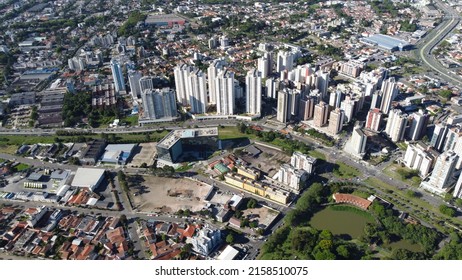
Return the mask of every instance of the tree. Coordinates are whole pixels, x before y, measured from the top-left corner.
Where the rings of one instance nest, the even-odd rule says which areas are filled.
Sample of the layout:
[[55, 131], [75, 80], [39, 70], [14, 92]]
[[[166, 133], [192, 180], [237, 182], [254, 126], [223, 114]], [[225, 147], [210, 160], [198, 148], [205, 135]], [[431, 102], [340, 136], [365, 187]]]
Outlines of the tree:
[[455, 203], [456, 206], [461, 207], [462, 207], [462, 199], [460, 198], [456, 198], [454, 203]]
[[441, 213], [450, 217], [454, 217], [456, 214], [456, 210], [454, 208], [446, 206], [447, 205], [442, 204], [441, 206], [440, 204], [439, 210]]
[[231, 233], [229, 233], [226, 237], [226, 243], [229, 244], [233, 244], [235, 240], [234, 237], [235, 236]]
[[127, 222], [128, 222], [126, 215], [122, 214], [119, 219], [120, 223], [125, 227], [127, 226]]
[[407, 196], [411, 198], [417, 197], [416, 196], [416, 192], [415, 192], [412, 190], [407, 190], [406, 193]]
[[449, 193], [446, 193], [444, 197], [444, 201], [449, 202], [453, 199], [453, 195]]
[[250, 222], [249, 225], [250, 228], [254, 228], [258, 227], [258, 221], [256, 220], [254, 220]]
[[240, 223], [240, 227], [243, 228], [249, 226], [249, 222], [250, 223], [248, 218], [243, 218], [245, 219], [242, 219]]
[[256, 208], [257, 204], [257, 201], [255, 199], [251, 198], [251, 200], [250, 198], [247, 204], [247, 208]]
[[347, 246], [345, 245], [341, 245], [337, 247], [336, 252], [337, 250], [337, 255], [342, 257], [344, 259], [349, 259], [350, 255], [350, 253]]

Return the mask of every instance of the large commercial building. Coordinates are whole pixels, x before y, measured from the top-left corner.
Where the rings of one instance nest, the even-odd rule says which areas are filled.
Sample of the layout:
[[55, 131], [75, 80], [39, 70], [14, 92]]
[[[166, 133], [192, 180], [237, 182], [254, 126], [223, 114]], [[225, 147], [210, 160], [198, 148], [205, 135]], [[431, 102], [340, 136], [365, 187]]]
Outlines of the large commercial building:
[[219, 71], [217, 76], [215, 79], [215, 87], [217, 95], [216, 97], [217, 113], [219, 115], [234, 115], [235, 105], [235, 83], [234, 72], [226, 70], [221, 70], [223, 71]]
[[105, 151], [102, 157], [101, 162], [105, 163], [125, 165], [132, 154], [136, 145], [137, 144], [111, 144], [106, 146]]
[[427, 190], [441, 195], [447, 191], [450, 185], [452, 176], [453, 176], [458, 158], [457, 154], [452, 151], [447, 151], [439, 156], [437, 160], [434, 168], [431, 175], [428, 180], [421, 183], [421, 187]]
[[280, 186], [275, 186], [274, 184], [257, 181], [252, 180], [243, 176], [232, 174], [225, 174], [225, 182], [233, 186], [259, 196], [267, 198], [286, 205], [289, 201], [291, 193]]
[[186, 154], [190, 157], [201, 159], [205, 159], [212, 154], [218, 149], [218, 127], [212, 128], [205, 128], [189, 129], [173, 130], [160, 141], [158, 143], [156, 147], [157, 150], [158, 160], [162, 160], [166, 164], [172, 164], [176, 163], [180, 160], [182, 155]]
[[314, 172], [314, 166], [316, 163], [317, 159], [301, 153], [299, 152], [294, 152], [291, 158], [291, 165], [295, 167], [297, 169], [305, 170], [308, 174], [313, 174]]
[[409, 43], [403, 40], [386, 35], [380, 34], [376, 34], [369, 37], [361, 38], [362, 42], [368, 45], [375, 46], [383, 50], [391, 52], [396, 51], [400, 51], [406, 49], [410, 47]]
[[392, 142], [398, 142], [403, 140], [404, 135], [407, 123], [407, 115], [402, 112], [402, 111], [398, 109], [395, 109], [390, 112], [387, 124], [385, 129], [385, 133], [388, 135]]
[[125, 87], [125, 82], [121, 66], [118, 60], [112, 59], [110, 63], [112, 74], [115, 86], [116, 92], [119, 93], [126, 90]]
[[174, 25], [184, 25], [186, 21], [185, 19], [174, 14], [151, 14], [146, 17], [145, 22], [146, 25], [154, 25], [160, 27], [164, 26], [171, 27]]
[[314, 114], [314, 126], [319, 127], [325, 126], [326, 125], [328, 121], [329, 109], [329, 105], [326, 103], [322, 101], [319, 104], [315, 105]]
[[381, 113], [379, 109], [375, 108], [376, 109], [371, 109], [368, 113], [366, 120], [365, 128], [369, 129], [373, 131], [378, 132], [380, 128], [381, 123], [383, 118], [383, 114]]
[[248, 72], [246, 78], [246, 113], [248, 114], [260, 116], [261, 112], [262, 83], [261, 85], [262, 76], [260, 71], [253, 69]]
[[78, 168], [71, 184], [72, 186], [82, 188], [87, 188], [92, 191], [93, 191], [97, 188], [104, 178], [105, 169], [87, 168]]

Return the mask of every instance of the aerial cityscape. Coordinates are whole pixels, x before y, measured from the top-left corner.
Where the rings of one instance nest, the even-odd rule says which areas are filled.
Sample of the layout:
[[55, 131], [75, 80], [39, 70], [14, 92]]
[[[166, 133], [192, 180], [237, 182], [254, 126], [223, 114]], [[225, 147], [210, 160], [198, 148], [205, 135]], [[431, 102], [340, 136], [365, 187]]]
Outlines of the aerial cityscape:
[[456, 0], [277, 0], [265, 1], [243, 0], [0, 0], [0, 260], [54, 259], [59, 260], [462, 260], [462, 1]]

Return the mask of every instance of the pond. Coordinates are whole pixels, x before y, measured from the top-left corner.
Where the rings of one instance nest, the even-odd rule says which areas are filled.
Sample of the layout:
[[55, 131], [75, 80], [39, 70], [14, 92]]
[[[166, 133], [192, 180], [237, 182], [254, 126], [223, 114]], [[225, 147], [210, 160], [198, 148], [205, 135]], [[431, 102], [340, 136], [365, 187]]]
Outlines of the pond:
[[[314, 215], [310, 221], [311, 226], [317, 229], [322, 230], [326, 229], [330, 231], [336, 235], [348, 235], [352, 239], [357, 239], [363, 234], [366, 223], [373, 221], [372, 217], [368, 217], [359, 213], [355, 213], [354, 211], [339, 211], [328, 207], [318, 212]], [[354, 207], [352, 210], [356, 210]]]
[[403, 239], [398, 241], [390, 243], [389, 246], [393, 249], [406, 249], [413, 252], [423, 252], [423, 250], [420, 244], [412, 244], [409, 240], [405, 240]]

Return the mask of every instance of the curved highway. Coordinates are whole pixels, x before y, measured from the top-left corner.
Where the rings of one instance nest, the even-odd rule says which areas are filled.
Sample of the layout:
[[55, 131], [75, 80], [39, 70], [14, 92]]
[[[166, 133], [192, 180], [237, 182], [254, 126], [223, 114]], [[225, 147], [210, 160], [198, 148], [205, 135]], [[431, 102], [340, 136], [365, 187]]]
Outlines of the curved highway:
[[418, 50], [418, 54], [422, 61], [430, 68], [438, 73], [448, 81], [460, 86], [462, 86], [462, 79], [460, 76], [452, 74], [449, 70], [441, 65], [438, 61], [432, 54], [433, 49], [443, 40], [447, 37], [450, 33], [460, 22], [460, 16], [450, 7], [443, 3], [439, 1], [435, 1], [436, 6], [445, 13], [445, 17], [443, 18], [443, 22], [434, 30], [430, 33], [424, 41], [424, 45]]

